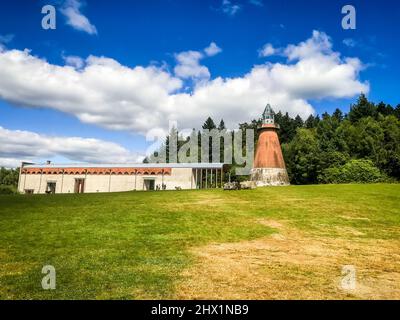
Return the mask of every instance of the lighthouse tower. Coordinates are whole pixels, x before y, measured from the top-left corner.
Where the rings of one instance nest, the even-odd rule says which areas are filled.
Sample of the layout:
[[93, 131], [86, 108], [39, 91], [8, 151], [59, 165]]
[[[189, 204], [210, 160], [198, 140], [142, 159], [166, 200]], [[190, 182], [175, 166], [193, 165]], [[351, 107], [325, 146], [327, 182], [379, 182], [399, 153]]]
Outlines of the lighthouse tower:
[[270, 105], [268, 103], [263, 113], [263, 123], [258, 129], [260, 132], [258, 142], [256, 148], [255, 158], [251, 172], [251, 180], [255, 182], [257, 186], [272, 186], [289, 185], [289, 180], [279, 140], [277, 132], [279, 130], [279, 126], [274, 123], [274, 113]]

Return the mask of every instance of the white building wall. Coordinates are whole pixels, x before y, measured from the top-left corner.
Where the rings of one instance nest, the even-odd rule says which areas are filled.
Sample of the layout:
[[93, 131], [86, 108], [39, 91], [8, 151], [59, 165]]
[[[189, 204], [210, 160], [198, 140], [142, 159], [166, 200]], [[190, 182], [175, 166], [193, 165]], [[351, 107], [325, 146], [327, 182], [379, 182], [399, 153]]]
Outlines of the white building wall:
[[[146, 179], [155, 181], [155, 189], [157, 185], [160, 185], [160, 189], [162, 184], [163, 179], [162, 175], [137, 175], [136, 188], [136, 190], [140, 191], [145, 190], [145, 181]], [[164, 177], [165, 179], [165, 176]]]
[[[62, 185], [62, 191], [59, 193], [74, 193], [75, 191], [75, 179], [85, 179], [86, 176], [83, 174], [67, 174], [61, 175], [61, 174], [57, 176], [63, 176]], [[45, 193], [45, 190], [41, 190], [40, 194], [41, 193]], [[60, 190], [58, 184], [56, 190]], [[61, 187], [61, 180], [60, 182], [60, 189]], [[54, 175], [52, 176], [56, 176], [58, 175]]]
[[164, 183], [165, 183], [167, 187], [165, 188], [168, 190], [175, 190], [176, 187], [180, 187], [182, 189], [194, 189], [195, 187], [194, 177], [193, 177], [191, 168], [172, 168], [170, 176], [164, 176]]
[[108, 174], [96, 175], [90, 175], [90, 174], [86, 176], [84, 190], [85, 193], [108, 192], [109, 192], [110, 175]]
[[39, 189], [41, 176], [40, 174], [23, 174], [23, 176], [20, 180], [20, 184], [18, 189], [21, 193], [25, 193], [23, 192], [28, 189], [34, 190], [35, 193], [37, 193]]
[[61, 193], [61, 189], [62, 175], [55, 175], [43, 174], [40, 176], [42, 176], [40, 184], [40, 188], [38, 193], [45, 193], [48, 181], [49, 182], [55, 182], [56, 184], [56, 193]]
[[109, 188], [111, 193], [112, 192], [116, 192], [129, 191], [135, 190], [135, 175], [120, 175], [112, 174], [111, 176]]
[[35, 194], [40, 193], [42, 194], [46, 192], [47, 182], [56, 182], [56, 193], [74, 193], [75, 185], [75, 179], [85, 179], [84, 193], [109, 192], [117, 192], [139, 190], [137, 191], [145, 190], [145, 180], [150, 179], [154, 180], [155, 186], [159, 185], [161, 190], [163, 182], [166, 186], [166, 190], [175, 190], [178, 186], [182, 189], [195, 189], [196, 185], [194, 171], [192, 168], [171, 168], [171, 175], [125, 175], [111, 174], [111, 178], [109, 174], [56, 174], [22, 174], [20, 180], [18, 189], [22, 194], [28, 189], [33, 189]]

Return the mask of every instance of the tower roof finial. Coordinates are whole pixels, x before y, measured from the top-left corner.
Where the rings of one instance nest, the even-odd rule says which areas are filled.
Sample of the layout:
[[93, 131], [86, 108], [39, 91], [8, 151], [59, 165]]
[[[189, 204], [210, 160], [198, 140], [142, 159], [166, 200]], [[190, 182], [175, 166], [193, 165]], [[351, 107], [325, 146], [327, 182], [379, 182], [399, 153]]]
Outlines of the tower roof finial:
[[263, 123], [266, 124], [273, 124], [274, 122], [274, 114], [275, 114], [270, 104], [268, 103], [266, 106], [262, 115]]

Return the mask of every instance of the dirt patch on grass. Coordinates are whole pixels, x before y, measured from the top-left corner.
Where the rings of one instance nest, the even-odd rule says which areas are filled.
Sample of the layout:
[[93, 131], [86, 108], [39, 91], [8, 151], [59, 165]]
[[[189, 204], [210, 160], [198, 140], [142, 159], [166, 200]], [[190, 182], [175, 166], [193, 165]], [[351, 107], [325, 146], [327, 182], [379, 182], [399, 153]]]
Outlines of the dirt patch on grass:
[[241, 205], [251, 204], [251, 202], [240, 198], [229, 198], [229, 199], [219, 196], [211, 196], [207, 195], [201, 196], [196, 198], [195, 200], [191, 199], [186, 204], [190, 205], [191, 206], [204, 207], [202, 206], [209, 207], [218, 207], [225, 208], [230, 205], [236, 206]]
[[[375, 240], [358, 238], [353, 234], [353, 238], [332, 238], [305, 234], [281, 221], [263, 220], [259, 223], [279, 230], [279, 232], [261, 239], [236, 243], [215, 244], [193, 249], [197, 262], [189, 269], [184, 271], [182, 280], [176, 288], [176, 298], [181, 299], [347, 299], [400, 299], [400, 241], [390, 240]], [[356, 288], [349, 290], [342, 289], [342, 268], [346, 265], [354, 265], [356, 272]]]
[[335, 229], [342, 234], [348, 236], [348, 235], [353, 236], [362, 236], [366, 234], [356, 229], [351, 227], [344, 226], [342, 227], [336, 227]]
[[222, 206], [225, 202], [225, 200], [221, 198], [215, 198], [209, 199], [205, 198], [192, 202], [187, 202], [191, 205], [204, 206]]
[[185, 204], [196, 205], [222, 205], [224, 204], [226, 200], [223, 196], [219, 194], [215, 194], [207, 192], [208, 193], [200, 194], [196, 194], [196, 197], [188, 198], [187, 201], [188, 202], [184, 201]]
[[268, 227], [279, 229], [283, 228], [283, 224], [275, 220], [270, 220], [263, 219], [256, 221]]
[[370, 219], [366, 217], [362, 217], [346, 216], [339, 216], [342, 218], [348, 220], [355, 220], [366, 221], [370, 221]]

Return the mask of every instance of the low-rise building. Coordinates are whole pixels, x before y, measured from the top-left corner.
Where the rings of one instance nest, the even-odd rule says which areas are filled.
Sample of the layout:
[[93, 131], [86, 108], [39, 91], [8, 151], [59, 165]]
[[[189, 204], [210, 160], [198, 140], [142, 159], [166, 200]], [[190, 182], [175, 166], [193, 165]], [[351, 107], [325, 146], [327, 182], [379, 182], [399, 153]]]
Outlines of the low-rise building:
[[127, 164], [108, 164], [104, 165], [94, 164], [70, 164], [58, 165], [49, 163], [40, 165], [32, 164], [21, 164], [18, 188], [19, 192], [28, 194], [61, 193], [85, 193], [108, 192], [117, 192], [139, 190], [169, 190], [192, 189], [215, 188], [222, 187], [223, 173], [223, 163], [175, 163]]

